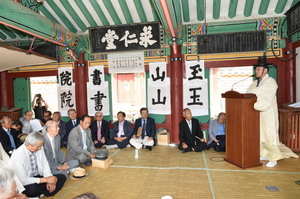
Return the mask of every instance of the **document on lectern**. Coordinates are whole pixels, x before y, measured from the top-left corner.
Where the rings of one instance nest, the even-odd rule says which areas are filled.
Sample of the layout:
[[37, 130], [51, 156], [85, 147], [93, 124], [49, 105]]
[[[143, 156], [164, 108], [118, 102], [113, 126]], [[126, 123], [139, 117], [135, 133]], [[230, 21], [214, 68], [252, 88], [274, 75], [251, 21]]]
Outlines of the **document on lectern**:
[[40, 120], [36, 119], [34, 120], [30, 120], [30, 123], [33, 131], [38, 131], [42, 130], [42, 127], [40, 123]]
[[296, 102], [298, 103], [289, 104], [288, 106], [295, 108], [299, 108], [300, 106], [300, 102]]

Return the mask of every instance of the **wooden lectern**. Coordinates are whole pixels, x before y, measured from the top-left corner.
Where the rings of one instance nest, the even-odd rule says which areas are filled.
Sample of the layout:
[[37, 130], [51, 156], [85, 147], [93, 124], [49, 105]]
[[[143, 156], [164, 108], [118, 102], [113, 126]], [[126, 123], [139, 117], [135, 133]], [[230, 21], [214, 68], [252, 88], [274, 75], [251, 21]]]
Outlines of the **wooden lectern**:
[[242, 94], [235, 91], [228, 91], [222, 94], [222, 98], [226, 98], [226, 156], [225, 160], [237, 166], [242, 168], [246, 168], [258, 166], [262, 165], [260, 162], [260, 113], [253, 108], [257, 98], [255, 94], [245, 93], [247, 94]]

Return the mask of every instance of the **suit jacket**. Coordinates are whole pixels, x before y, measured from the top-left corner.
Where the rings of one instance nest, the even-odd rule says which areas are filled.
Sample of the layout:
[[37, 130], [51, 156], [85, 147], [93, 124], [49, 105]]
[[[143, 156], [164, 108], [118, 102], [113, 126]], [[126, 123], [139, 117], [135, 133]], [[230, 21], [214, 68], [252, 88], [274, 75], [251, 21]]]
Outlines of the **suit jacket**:
[[[9, 156], [11, 156], [12, 153], [14, 149], [11, 146], [11, 144], [9, 136], [8, 136], [6, 131], [1, 127], [0, 128], [0, 141], [4, 149]], [[15, 130], [16, 129], [11, 128], [10, 130], [14, 140], [16, 147], [17, 149], [21, 144], [21, 143], [19, 139], [17, 138], [17, 134]]]
[[[146, 128], [146, 133], [148, 137], [150, 137], [154, 138], [156, 131], [155, 126], [155, 122], [153, 118], [148, 117], [147, 119]], [[142, 118], [140, 118], [135, 121], [134, 133], [136, 136], [138, 128], [141, 127], [142, 127]]]
[[[213, 119], [215, 120], [211, 120], [209, 123], [209, 139], [208, 144], [210, 144], [215, 138], [216, 140], [216, 138], [218, 131], [218, 119]], [[226, 128], [225, 124], [226, 125], [224, 122], [224, 131], [226, 135], [225, 128], [226, 130]]]
[[[68, 137], [71, 131], [74, 127], [72, 121], [73, 120], [68, 120], [70, 121], [66, 122], [66, 134], [63, 138], [63, 144], [66, 144], [67, 146], [68, 141]], [[76, 118], [76, 125], [77, 127], [80, 123], [80, 118]]]
[[[133, 130], [131, 126], [131, 123], [126, 120], [124, 120], [123, 129], [125, 137], [129, 138], [129, 139], [131, 138], [133, 134]], [[119, 121], [115, 122], [113, 124], [113, 138], [116, 137], [118, 137], [119, 127]]]
[[[101, 137], [104, 137], [106, 142], [108, 140], [110, 136], [108, 135], [110, 134], [109, 125], [107, 121], [106, 120], [102, 120], [101, 125]], [[92, 136], [92, 140], [94, 141], [97, 140], [98, 123], [96, 119], [95, 121], [93, 121], [90, 127]]]
[[72, 129], [69, 135], [67, 148], [66, 159], [68, 161], [75, 159], [75, 156], [82, 153], [86, 154], [88, 156], [92, 153], [96, 153], [96, 149], [94, 146], [94, 144], [91, 137], [91, 130], [88, 128], [86, 131], [86, 138], [87, 150], [84, 150], [83, 147], [83, 142], [81, 128], [79, 124], [78, 126]]
[[200, 125], [198, 119], [193, 118], [191, 119], [192, 123], [192, 134], [189, 127], [185, 119], [184, 119], [179, 123], [180, 131], [179, 136], [180, 140], [180, 144], [185, 143], [188, 145], [193, 144], [197, 138], [194, 136], [200, 137], [198, 138], [203, 138], [203, 133], [200, 127]]
[[54, 138], [54, 142], [55, 144], [54, 149], [56, 154], [56, 158], [57, 162], [54, 161], [54, 156], [52, 148], [49, 137], [48, 137], [47, 133], [43, 131], [43, 136], [44, 134], [45, 141], [43, 146], [45, 154], [49, 164], [51, 170], [55, 170], [57, 166], [61, 165], [65, 160], [63, 153], [60, 148], [60, 135], [55, 136]]
[[67, 141], [68, 137], [67, 139], [66, 128], [66, 122], [61, 120], [60, 120], [58, 125], [59, 129], [59, 133], [61, 141], [60, 139], [61, 146], [60, 147], [64, 146], [67, 147]]

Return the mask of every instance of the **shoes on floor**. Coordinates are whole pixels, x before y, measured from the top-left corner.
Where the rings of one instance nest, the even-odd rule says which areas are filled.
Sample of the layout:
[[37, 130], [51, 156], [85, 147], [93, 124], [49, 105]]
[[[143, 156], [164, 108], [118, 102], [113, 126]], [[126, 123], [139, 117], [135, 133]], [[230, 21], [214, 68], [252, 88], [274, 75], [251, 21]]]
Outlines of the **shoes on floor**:
[[152, 146], [146, 146], [145, 148], [149, 150], [150, 151], [152, 151]]
[[92, 162], [91, 161], [87, 161], [85, 164], [85, 166], [91, 166], [92, 164]]
[[260, 160], [265, 161], [269, 160], [265, 157], [260, 157]]
[[277, 161], [274, 162], [270, 161], [265, 165], [268, 167], [275, 167], [277, 165]]
[[131, 147], [131, 145], [129, 144], [125, 147]]
[[119, 147], [117, 145], [117, 144], [113, 144], [115, 145], [106, 145], [106, 149], [108, 150], [111, 149]]

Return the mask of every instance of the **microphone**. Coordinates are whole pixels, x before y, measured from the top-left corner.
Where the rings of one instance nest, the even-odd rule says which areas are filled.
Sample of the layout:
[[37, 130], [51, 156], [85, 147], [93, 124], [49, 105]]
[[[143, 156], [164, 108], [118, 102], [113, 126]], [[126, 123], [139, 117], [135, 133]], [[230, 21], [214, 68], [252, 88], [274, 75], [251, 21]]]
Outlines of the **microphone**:
[[249, 76], [233, 84], [231, 89], [232, 91], [235, 84], [236, 86], [236, 84], [241, 82], [251, 77], [254, 77], [256, 75], [253, 75]]

